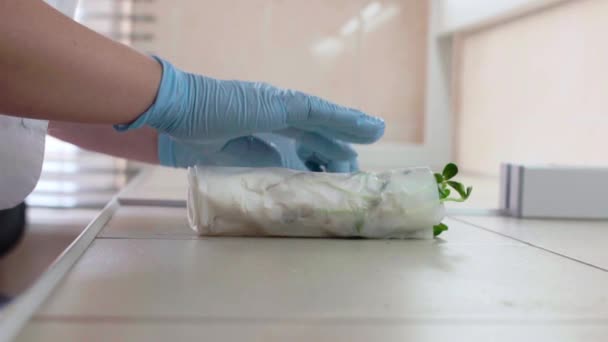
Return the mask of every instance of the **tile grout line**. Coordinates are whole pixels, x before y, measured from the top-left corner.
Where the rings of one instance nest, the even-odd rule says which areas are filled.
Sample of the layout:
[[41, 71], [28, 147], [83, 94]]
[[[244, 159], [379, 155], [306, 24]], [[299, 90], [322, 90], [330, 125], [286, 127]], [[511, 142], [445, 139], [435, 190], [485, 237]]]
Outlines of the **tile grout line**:
[[[183, 235], [183, 237], [175, 236], [112, 236], [100, 236], [96, 237], [96, 240], [112, 240], [116, 241], [129, 240], [163, 241], [208, 241], [216, 239], [249, 239], [254, 240], [261, 239], [268, 240], [266, 239], [277, 240], [283, 239], [290, 240], [303, 240], [307, 241], [324, 240], [345, 241], [349, 241], [352, 239], [346, 238], [295, 237], [267, 236], [262, 237], [240, 236], [195, 236], [191, 237]], [[360, 239], [360, 241], [373, 241], [406, 242], [415, 243], [433, 241], [429, 239], [398, 239], [394, 240], [384, 239], [373, 239]], [[453, 242], [452, 245], [477, 245], [480, 243], [474, 242]], [[512, 245], [512, 243], [501, 243], [495, 245]], [[351, 240], [358, 241], [356, 238]]]
[[156, 236], [158, 237], [150, 236], [98, 236], [95, 240], [158, 240], [181, 241], [189, 241], [208, 240], [208, 237], [200, 237], [196, 236], [192, 237], [185, 236], [181, 237], [177, 236]]
[[2, 312], [0, 314], [0, 341], [9, 341], [13, 340], [41, 306], [54, 291], [56, 287], [71, 270], [85, 252], [94, 241], [99, 232], [111, 218], [118, 205], [116, 201], [112, 200], [106, 206], [91, 222], [69, 246], [56, 259], [38, 278], [34, 284], [24, 292]]
[[456, 217], [450, 216], [450, 219], [466, 224], [470, 225], [477, 228], [512, 240], [517, 241], [526, 245], [549, 253], [590, 267], [608, 273], [608, 269], [571, 257], [566, 255], [535, 244], [513, 237], [493, 230], [471, 222]]
[[238, 316], [170, 316], [94, 315], [37, 315], [31, 319], [36, 322], [46, 322], [88, 324], [106, 323], [137, 324], [156, 324], [160, 323], [181, 324], [295, 324], [312, 324], [316, 325], [347, 324], [382, 325], [427, 324], [463, 324], [467, 325], [472, 323], [495, 324], [539, 325], [556, 324], [562, 325], [567, 324], [599, 324], [606, 325], [608, 318], [601, 316], [553, 317], [524, 318], [506, 317], [482, 317], [473, 315], [468, 317], [455, 316], [436, 317], [424, 316], [384, 317], [348, 317], [338, 316], [316, 317], [260, 317]]

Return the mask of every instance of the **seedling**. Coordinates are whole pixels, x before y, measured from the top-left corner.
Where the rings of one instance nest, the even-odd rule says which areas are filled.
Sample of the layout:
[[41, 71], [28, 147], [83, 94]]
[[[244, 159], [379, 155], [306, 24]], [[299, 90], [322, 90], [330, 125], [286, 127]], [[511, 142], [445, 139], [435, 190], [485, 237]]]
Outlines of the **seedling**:
[[[443, 169], [442, 173], [436, 173], [434, 174], [437, 184], [440, 202], [444, 203], [447, 202], [463, 202], [468, 199], [472, 191], [472, 187], [466, 187], [460, 183], [452, 180], [458, 173], [458, 167], [453, 163], [449, 163]], [[434, 227], [434, 237], [449, 229], [447, 225], [441, 223]], [[454, 192], [459, 195], [456, 197], [450, 197]]]

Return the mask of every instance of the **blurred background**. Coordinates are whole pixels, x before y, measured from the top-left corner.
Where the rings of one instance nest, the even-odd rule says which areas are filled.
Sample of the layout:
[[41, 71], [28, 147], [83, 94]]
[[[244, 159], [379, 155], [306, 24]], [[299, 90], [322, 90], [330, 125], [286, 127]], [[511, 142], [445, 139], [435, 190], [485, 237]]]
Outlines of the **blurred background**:
[[[469, 177], [496, 190], [500, 163], [505, 161], [596, 165], [608, 162], [606, 154], [596, 152], [604, 142], [604, 133], [608, 127], [608, 100], [602, 93], [608, 82], [608, 46], [601, 43], [608, 11], [608, 2], [603, 0], [551, 1], [525, 0], [378, 0], [306, 0], [80, 0], [76, 19], [94, 30], [147, 53], [161, 55], [186, 70], [224, 79], [262, 80], [283, 87], [300, 89], [383, 117], [387, 123], [386, 135], [378, 145], [360, 147], [363, 166], [371, 169], [412, 165], [430, 165], [434, 167], [454, 160]], [[101, 207], [139, 166], [131, 163], [85, 152], [50, 138], [43, 180], [29, 200], [31, 205]], [[471, 204], [489, 206], [498, 202], [494, 200]]]
[[[608, 44], [603, 43], [607, 26], [608, 0], [161, 0], [80, 0], [76, 19], [93, 30], [150, 54], [158, 54], [186, 70], [220, 78], [269, 82], [282, 87], [295, 88], [384, 117], [387, 124], [386, 136], [374, 146], [358, 146], [363, 169], [379, 169], [416, 165], [437, 168], [452, 160], [461, 167], [463, 183], [474, 186], [474, 193], [466, 207], [488, 209], [498, 208], [499, 169], [501, 162], [607, 165], [608, 155], [602, 152], [608, 127], [608, 97], [603, 94], [608, 87]], [[27, 201], [30, 207], [28, 234], [18, 249], [0, 262], [0, 293], [11, 294], [24, 287], [60, 253], [112, 197], [135, 175], [142, 165], [86, 151], [49, 137], [41, 181]], [[34, 272], [15, 278], [13, 269], [30, 269]]]

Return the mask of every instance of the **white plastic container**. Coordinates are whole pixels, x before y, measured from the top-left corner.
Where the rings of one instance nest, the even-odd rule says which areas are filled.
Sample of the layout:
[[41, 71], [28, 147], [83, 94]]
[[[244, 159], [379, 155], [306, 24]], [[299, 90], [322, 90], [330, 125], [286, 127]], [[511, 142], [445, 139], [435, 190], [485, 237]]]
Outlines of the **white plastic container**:
[[604, 167], [552, 165], [528, 165], [505, 163], [501, 169], [501, 180], [500, 203], [502, 211], [506, 215], [521, 218], [556, 219], [608, 219], [608, 202], [605, 198], [608, 190], [608, 168]]
[[432, 172], [426, 168], [418, 168], [395, 170], [380, 173], [364, 172], [348, 174], [314, 173], [275, 168], [242, 168], [197, 167], [189, 169], [189, 187], [188, 214], [191, 227], [201, 235], [322, 237], [407, 238], [433, 238], [433, 225], [439, 224], [444, 215], [444, 209], [439, 200], [437, 185]]

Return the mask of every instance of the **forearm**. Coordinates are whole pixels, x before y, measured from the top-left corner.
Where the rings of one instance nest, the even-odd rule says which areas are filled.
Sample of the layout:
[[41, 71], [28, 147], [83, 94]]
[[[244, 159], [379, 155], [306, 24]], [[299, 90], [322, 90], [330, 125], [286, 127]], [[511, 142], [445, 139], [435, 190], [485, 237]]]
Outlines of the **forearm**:
[[0, 0], [0, 76], [0, 112], [12, 115], [42, 119], [88, 123], [114, 124], [131, 122], [154, 102], [161, 76], [161, 67], [155, 60], [136, 51], [102, 36], [64, 16], [40, 0]]
[[49, 125], [49, 134], [59, 139], [76, 145], [85, 149], [127, 159], [155, 164], [159, 163], [157, 147], [158, 145], [158, 133], [154, 130], [147, 127], [132, 131], [123, 133], [116, 132], [111, 125], [87, 124], [81, 124], [51, 121]]

